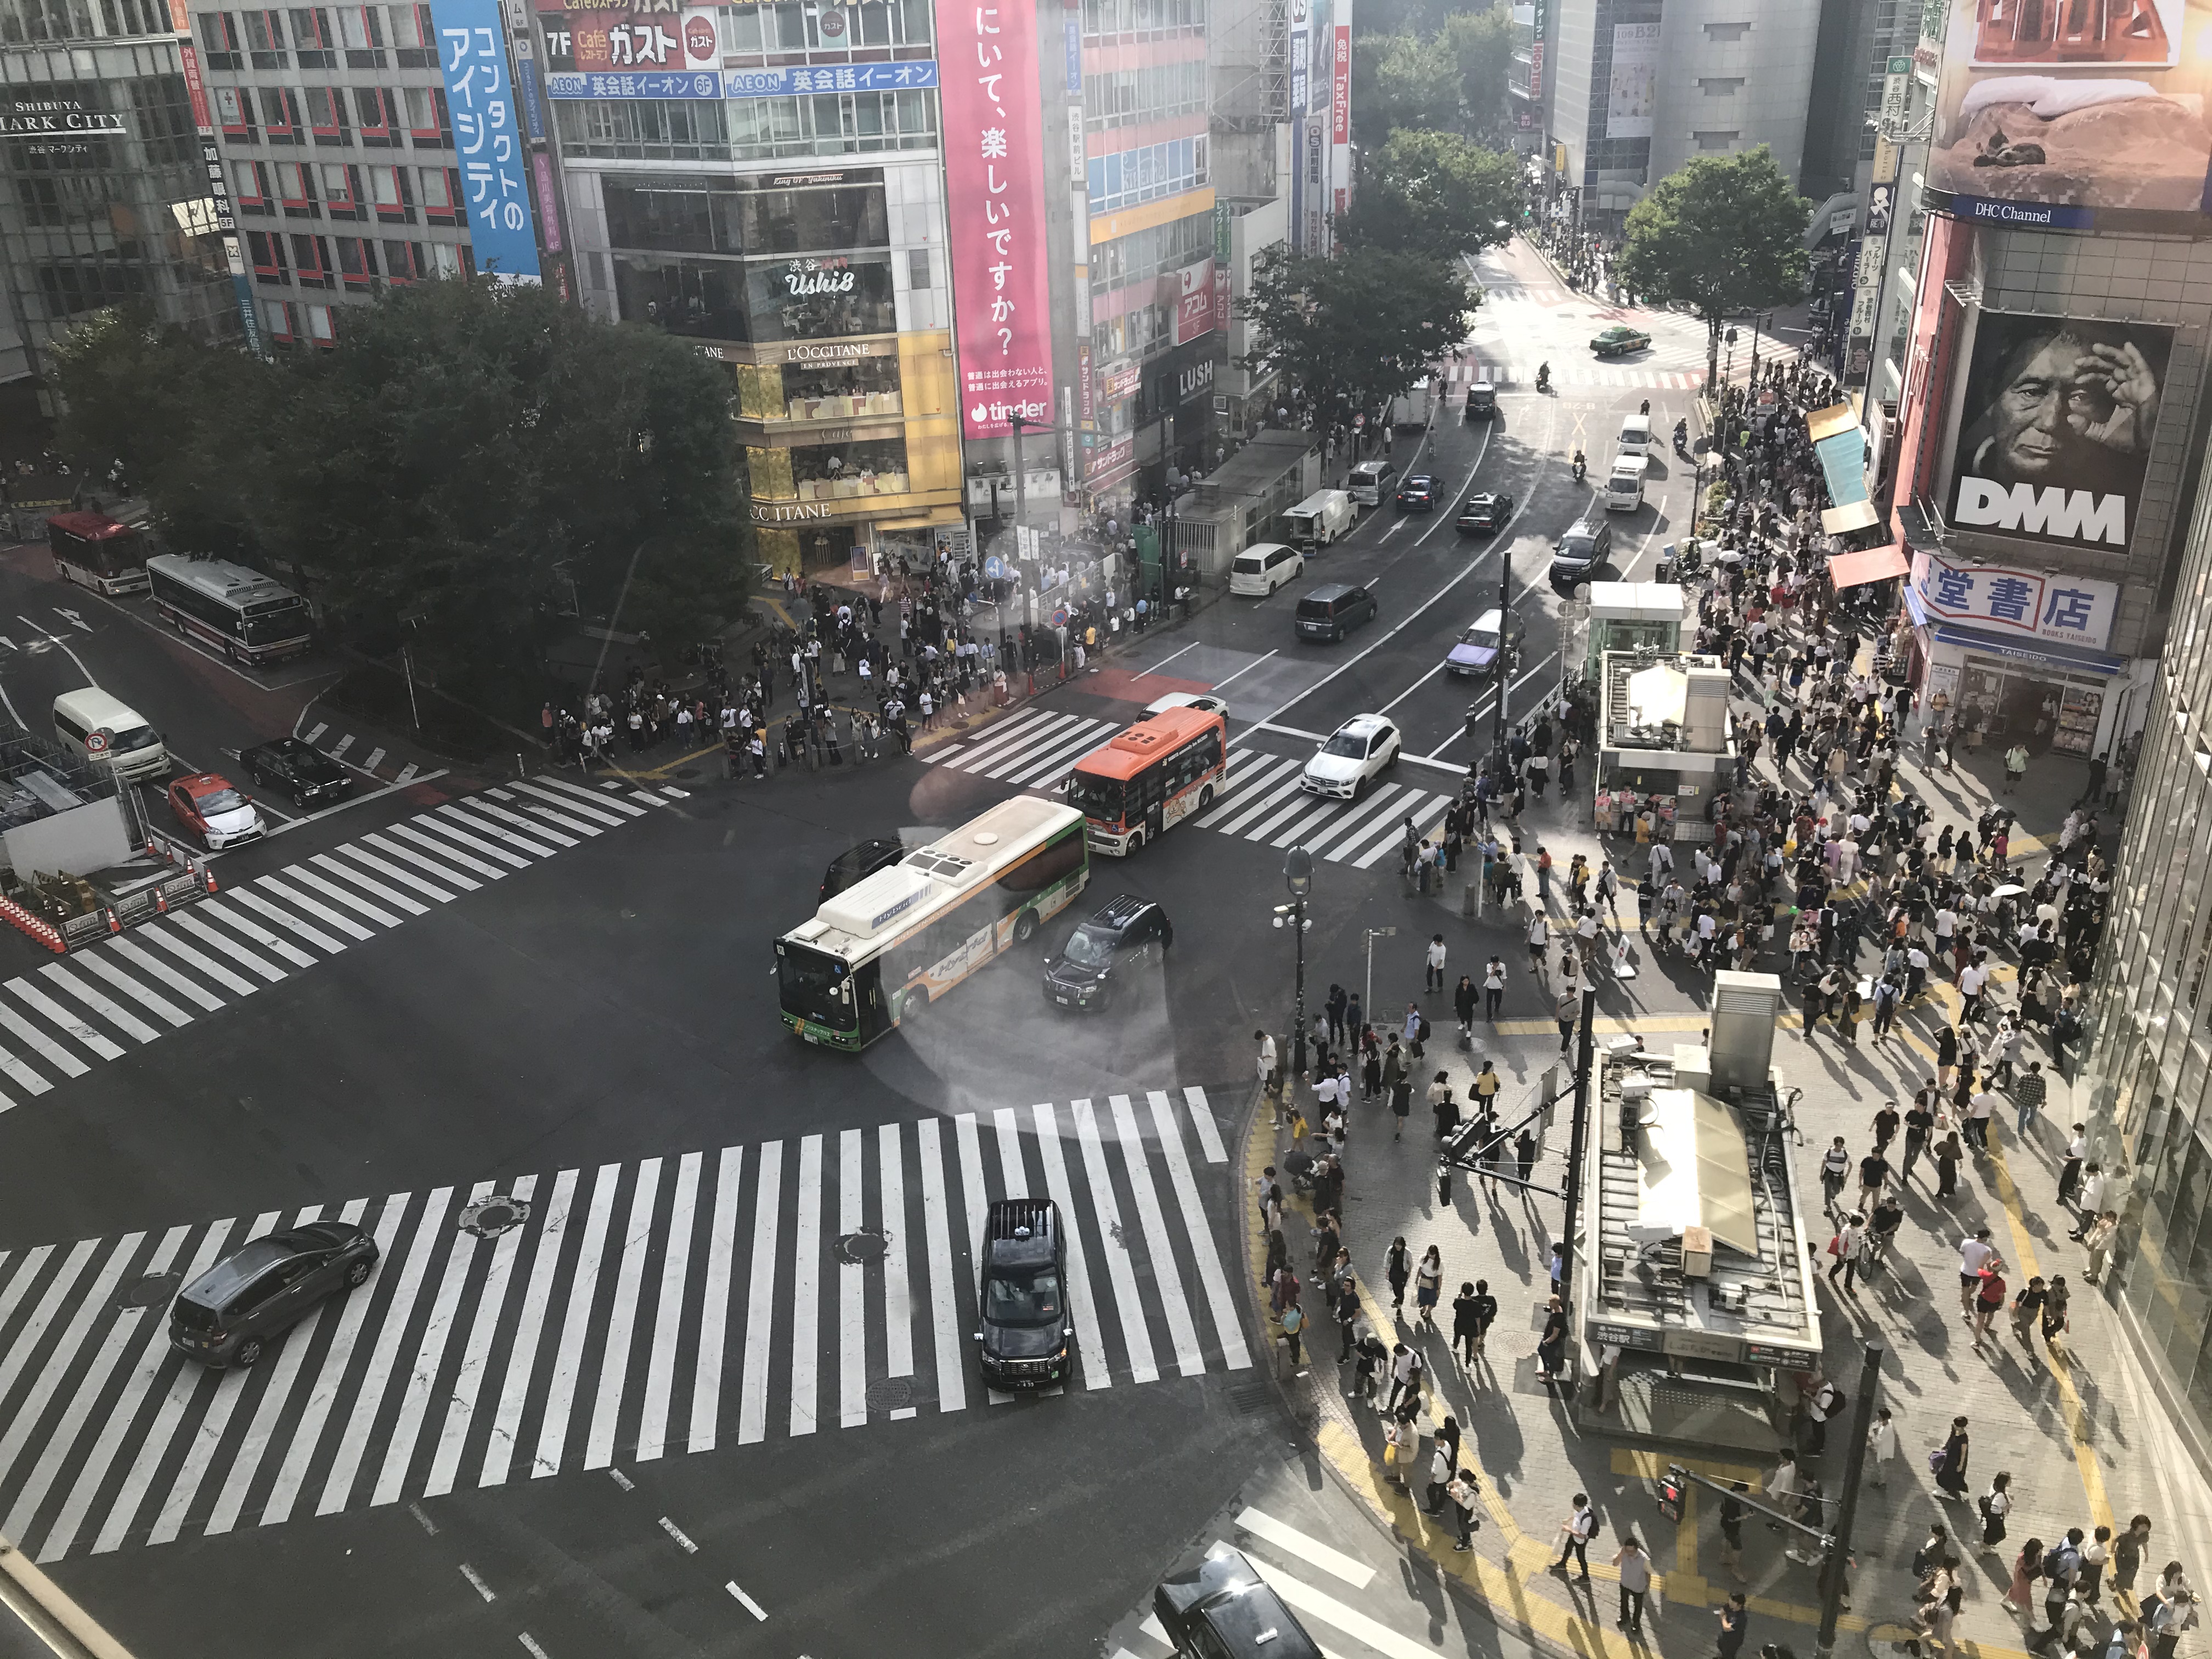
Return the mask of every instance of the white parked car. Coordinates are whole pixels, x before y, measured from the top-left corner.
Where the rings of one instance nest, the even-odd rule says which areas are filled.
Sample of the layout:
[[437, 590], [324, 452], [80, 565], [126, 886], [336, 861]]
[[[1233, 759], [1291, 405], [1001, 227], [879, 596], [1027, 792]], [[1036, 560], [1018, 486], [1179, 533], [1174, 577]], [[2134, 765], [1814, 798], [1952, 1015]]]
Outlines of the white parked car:
[[1148, 719], [1177, 708], [1193, 708], [1203, 713], [1225, 712], [1228, 706], [1224, 698], [1208, 693], [1178, 693], [1166, 694], [1148, 704], [1139, 720]]
[[1356, 799], [1362, 796], [1371, 781], [1396, 763], [1402, 750], [1402, 737], [1394, 722], [1378, 714], [1359, 714], [1341, 726], [1308, 763], [1302, 776], [1302, 787], [1310, 793]]

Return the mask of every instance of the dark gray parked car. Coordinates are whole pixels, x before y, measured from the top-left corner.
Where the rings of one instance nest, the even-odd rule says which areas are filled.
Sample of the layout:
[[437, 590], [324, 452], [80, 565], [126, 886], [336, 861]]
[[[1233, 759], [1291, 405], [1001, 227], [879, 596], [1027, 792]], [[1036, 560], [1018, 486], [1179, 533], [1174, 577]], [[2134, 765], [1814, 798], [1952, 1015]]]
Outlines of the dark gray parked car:
[[173, 1346], [213, 1368], [250, 1367], [259, 1358], [265, 1345], [338, 1291], [357, 1288], [368, 1280], [380, 1254], [372, 1235], [353, 1224], [332, 1220], [312, 1223], [247, 1242], [181, 1290], [171, 1309], [170, 1334]]

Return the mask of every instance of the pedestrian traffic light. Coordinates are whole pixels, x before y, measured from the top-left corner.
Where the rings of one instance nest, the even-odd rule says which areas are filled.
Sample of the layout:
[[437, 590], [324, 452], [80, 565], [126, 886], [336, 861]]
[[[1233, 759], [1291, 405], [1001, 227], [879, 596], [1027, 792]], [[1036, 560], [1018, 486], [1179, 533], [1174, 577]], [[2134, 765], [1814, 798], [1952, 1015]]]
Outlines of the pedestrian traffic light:
[[1659, 1480], [1657, 1490], [1657, 1506], [1663, 1517], [1679, 1524], [1683, 1517], [1684, 1496], [1686, 1486], [1686, 1473], [1681, 1466], [1670, 1464], [1665, 1475]]

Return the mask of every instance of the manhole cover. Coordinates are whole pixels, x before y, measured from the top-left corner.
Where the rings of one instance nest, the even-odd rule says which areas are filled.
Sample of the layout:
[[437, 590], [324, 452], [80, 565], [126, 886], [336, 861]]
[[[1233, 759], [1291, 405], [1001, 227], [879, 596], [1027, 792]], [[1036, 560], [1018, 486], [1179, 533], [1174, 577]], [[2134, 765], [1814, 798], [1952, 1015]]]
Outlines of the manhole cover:
[[698, 768], [681, 768], [675, 773], [676, 777], [681, 780], [695, 779], [702, 775]]
[[1274, 1402], [1272, 1389], [1264, 1382], [1231, 1387], [1229, 1391], [1230, 1400], [1241, 1415], [1250, 1416], [1261, 1414], [1272, 1409]]
[[153, 1307], [167, 1303], [174, 1296], [181, 1283], [181, 1276], [174, 1273], [162, 1273], [145, 1276], [124, 1287], [117, 1297], [118, 1305], [129, 1308]]
[[866, 1403], [871, 1411], [888, 1411], [902, 1409], [913, 1404], [914, 1389], [910, 1381], [901, 1378], [879, 1381], [870, 1384], [866, 1392]]
[[860, 1264], [880, 1261], [884, 1255], [887, 1247], [887, 1238], [882, 1232], [863, 1231], [841, 1236], [836, 1247], [841, 1260], [848, 1263]]
[[468, 1206], [462, 1213], [459, 1223], [460, 1228], [483, 1238], [492, 1238], [524, 1224], [529, 1218], [531, 1207], [527, 1201], [505, 1197], [496, 1197]]

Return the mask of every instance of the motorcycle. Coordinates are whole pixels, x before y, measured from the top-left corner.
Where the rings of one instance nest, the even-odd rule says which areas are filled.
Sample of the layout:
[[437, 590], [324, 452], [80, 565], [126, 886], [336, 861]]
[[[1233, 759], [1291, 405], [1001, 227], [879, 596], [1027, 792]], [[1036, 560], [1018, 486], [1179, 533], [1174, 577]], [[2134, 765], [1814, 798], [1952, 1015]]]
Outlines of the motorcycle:
[[1585, 456], [1582, 451], [1578, 450], [1574, 454], [1572, 459], [1572, 473], [1575, 482], [1578, 483], [1584, 480], [1587, 470]]
[[1677, 455], [1687, 459], [1688, 449], [1688, 441], [1686, 422], [1679, 420], [1673, 434], [1674, 447]]
[[1535, 384], [1537, 391], [1540, 393], [1550, 392], [1551, 381], [1548, 362], [1540, 365], [1536, 376]]

